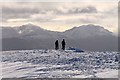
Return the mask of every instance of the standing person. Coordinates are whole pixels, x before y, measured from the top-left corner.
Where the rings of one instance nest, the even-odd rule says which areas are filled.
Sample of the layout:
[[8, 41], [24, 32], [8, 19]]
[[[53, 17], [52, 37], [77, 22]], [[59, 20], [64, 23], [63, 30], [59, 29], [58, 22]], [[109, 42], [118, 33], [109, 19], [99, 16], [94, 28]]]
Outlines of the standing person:
[[59, 44], [57, 39], [55, 42], [55, 50], [58, 50], [59, 48]]
[[63, 38], [62, 45], [62, 50], [65, 50], [65, 46], [66, 44], [64, 39]]

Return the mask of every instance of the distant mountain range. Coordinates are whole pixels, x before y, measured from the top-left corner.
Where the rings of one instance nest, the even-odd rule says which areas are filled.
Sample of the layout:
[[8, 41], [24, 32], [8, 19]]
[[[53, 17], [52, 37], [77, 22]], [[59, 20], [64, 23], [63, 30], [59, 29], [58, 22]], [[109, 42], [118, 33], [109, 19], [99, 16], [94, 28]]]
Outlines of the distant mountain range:
[[28, 24], [17, 27], [1, 27], [2, 29], [2, 37], [0, 39], [2, 39], [2, 50], [16, 50], [33, 49], [53, 49], [54, 47], [54, 43], [56, 39], [59, 39], [60, 44], [63, 37], [66, 41], [66, 47], [74, 47], [79, 48], [84, 50], [95, 51], [116, 51], [118, 47], [117, 45], [118, 45], [117, 37], [113, 35], [113, 33], [107, 30], [100, 26], [96, 25], [88, 24], [90, 25], [84, 25], [67, 30], [63, 32], [59, 32], [46, 30], [38, 26], [31, 24]]

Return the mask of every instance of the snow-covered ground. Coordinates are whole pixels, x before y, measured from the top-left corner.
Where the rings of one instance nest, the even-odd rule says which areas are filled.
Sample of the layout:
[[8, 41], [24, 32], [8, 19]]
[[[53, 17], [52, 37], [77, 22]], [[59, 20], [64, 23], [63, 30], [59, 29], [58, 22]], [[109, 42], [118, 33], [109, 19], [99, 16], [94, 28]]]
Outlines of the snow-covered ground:
[[22, 50], [20, 51], [3, 51], [2, 54], [2, 63], [1, 61], [2, 67], [2, 73], [1, 77], [6, 78], [49, 78], [47, 77], [52, 78], [118, 78], [118, 61], [119, 53], [117, 52], [82, 52], [82, 53], [70, 51], [65, 51], [47, 50]]

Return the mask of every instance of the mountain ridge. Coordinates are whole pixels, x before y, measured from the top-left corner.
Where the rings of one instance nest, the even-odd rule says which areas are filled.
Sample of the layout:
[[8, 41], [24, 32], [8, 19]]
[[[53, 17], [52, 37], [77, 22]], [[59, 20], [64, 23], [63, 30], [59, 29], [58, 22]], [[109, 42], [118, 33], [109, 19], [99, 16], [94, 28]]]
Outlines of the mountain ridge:
[[19, 26], [9, 27], [11, 26], [0, 26], [2, 28], [14, 28], [27, 27], [29, 26], [30, 28], [30, 26], [37, 27], [40, 29], [48, 31], [57, 32], [63, 33], [63, 32], [71, 30], [76, 28], [89, 26], [90, 28], [91, 26], [94, 27], [92, 26], [97, 27], [101, 27], [108, 31], [112, 33], [112, 32], [107, 29], [106, 29], [103, 27], [98, 25], [90, 24], [83, 25], [77, 26], [74, 27], [61, 32], [59, 31], [54, 31], [46, 29], [43, 28], [37, 25], [36, 25], [29, 23], [28, 24], [24, 24]]
[[[5, 31], [3, 28], [2, 35], [2, 42], [3, 50], [7, 50], [22, 49], [53, 49], [54, 47], [54, 42], [57, 38], [60, 42], [63, 39], [65, 39], [67, 44], [66, 47], [74, 47], [81, 48], [85, 50], [96, 51], [102, 51], [117, 50], [117, 37], [113, 35], [113, 33], [107, 30], [100, 26], [96, 25], [85, 25], [77, 27], [72, 27], [74, 28], [64, 31], [65, 32], [52, 31], [41, 28], [38, 26], [30, 24], [26, 25], [24, 25], [16, 28], [16, 27], [9, 28], [13, 30], [10, 30], [6, 28]], [[13, 47], [13, 44], [17, 44], [15, 45]], [[16, 46], [16, 45], [20, 45], [21, 46]]]

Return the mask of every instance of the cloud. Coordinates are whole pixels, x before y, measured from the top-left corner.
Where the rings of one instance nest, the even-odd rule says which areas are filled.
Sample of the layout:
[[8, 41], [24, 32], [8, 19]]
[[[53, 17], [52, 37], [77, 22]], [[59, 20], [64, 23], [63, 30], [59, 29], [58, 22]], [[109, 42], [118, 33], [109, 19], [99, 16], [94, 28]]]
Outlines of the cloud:
[[36, 21], [39, 22], [46, 22], [53, 21], [51, 20], [55, 18], [54, 12], [52, 11], [48, 11], [50, 12], [47, 12], [43, 13], [45, 12], [42, 13], [34, 14], [30, 16], [30, 20], [34, 22]]
[[89, 13], [87, 14], [93, 13], [97, 13], [97, 11], [96, 7], [92, 6], [80, 7], [82, 6], [76, 7], [72, 6], [74, 7], [68, 7], [62, 6], [60, 7], [59, 7], [55, 9], [50, 9], [50, 11], [52, 11], [56, 14], [61, 14], [59, 15], [66, 14], [80, 14]]
[[27, 22], [29, 20], [25, 19], [20, 19], [22, 18], [18, 19], [8, 19], [7, 22], [25, 22], [26, 21]]
[[[93, 14], [95, 13], [91, 14], [81, 14], [83, 15], [79, 14], [74, 15], [76, 14], [73, 15], [73, 14], [66, 15], [58, 16], [57, 15], [55, 19], [52, 20], [55, 22], [57, 22], [69, 24], [81, 23], [85, 24], [92, 23], [96, 23], [100, 22], [101, 19], [97, 16], [99, 16], [99, 14]], [[94, 15], [94, 16], [93, 17], [93, 15]], [[95, 17], [95, 15], [96, 15], [96, 16]]]
[[[68, 27], [72, 25], [73, 26], [85, 24], [91, 23], [94, 24], [99, 24], [104, 26], [108, 29], [115, 29], [118, 23], [117, 22], [117, 4], [112, 2], [100, 2], [98, 3], [93, 1], [91, 2], [71, 2], [67, 3], [59, 2], [36, 2], [18, 2], [4, 3], [0, 3], [0, 7], [2, 7], [2, 20], [4, 23], [5, 24], [15, 25], [19, 22], [22, 26], [22, 23], [29, 22], [38, 23], [40, 25], [44, 26], [48, 26], [52, 28], [53, 25], [62, 26], [68, 26]], [[62, 30], [64, 30], [63, 28]]]
[[69, 10], [69, 13], [97, 13], [97, 9], [96, 8], [92, 6], [87, 6], [89, 7], [81, 8], [74, 8], [71, 10]]
[[55, 22], [53, 23], [58, 22], [71, 24], [69, 23], [74, 22], [84, 22], [84, 23], [97, 21], [98, 20], [93, 20], [92, 17], [90, 21], [90, 19], [88, 20], [86, 19], [89, 19], [85, 17], [84, 19], [82, 18], [81, 20], [81, 16], [84, 16], [82, 15], [86, 16], [84, 14], [89, 15], [91, 14], [92, 15], [97, 13], [97, 9], [96, 8], [92, 6], [88, 6], [88, 7], [81, 8], [81, 7], [65, 8], [57, 8], [41, 10], [42, 11], [37, 14], [31, 15], [31, 19], [32, 21], [43, 22]]
[[[49, 21], [48, 19], [52, 19], [51, 17], [51, 13], [50, 15], [50, 18], [49, 18], [48, 14], [52, 12], [52, 15], [61, 15], [74, 14], [89, 13], [96, 13], [97, 11], [97, 9], [95, 7], [91, 6], [83, 7], [85, 8], [79, 7], [74, 7], [76, 6], [70, 7], [66, 7], [67, 5], [62, 4], [64, 3], [55, 3], [57, 4], [53, 3], [20, 3], [16, 2], [18, 3], [13, 3], [10, 5], [9, 3], [5, 3], [4, 6], [2, 3], [2, 15], [3, 21], [7, 21], [7, 19], [11, 19], [22, 18], [28, 18], [26, 19], [34, 18], [31, 20], [37, 20], [41, 21], [40, 19], [44, 20], [43, 21]], [[46, 16], [46, 20], [45, 19], [45, 17], [44, 18], [40, 17], [40, 16]], [[32, 16], [36, 16], [34, 15], [38, 16], [39, 15], [39, 17], [36, 17], [36, 18]], [[59, 7], [60, 6], [62, 7]]]
[[6, 7], [2, 7], [2, 14], [3, 18], [7, 20], [7, 19], [16, 18], [29, 18], [29, 16], [35, 13], [38, 13], [40, 11], [36, 9], [24, 8], [14, 8]]
[[97, 9], [95, 7], [91, 6], [90, 6], [88, 7], [87, 7], [81, 10], [80, 12], [83, 13], [97, 13]]

